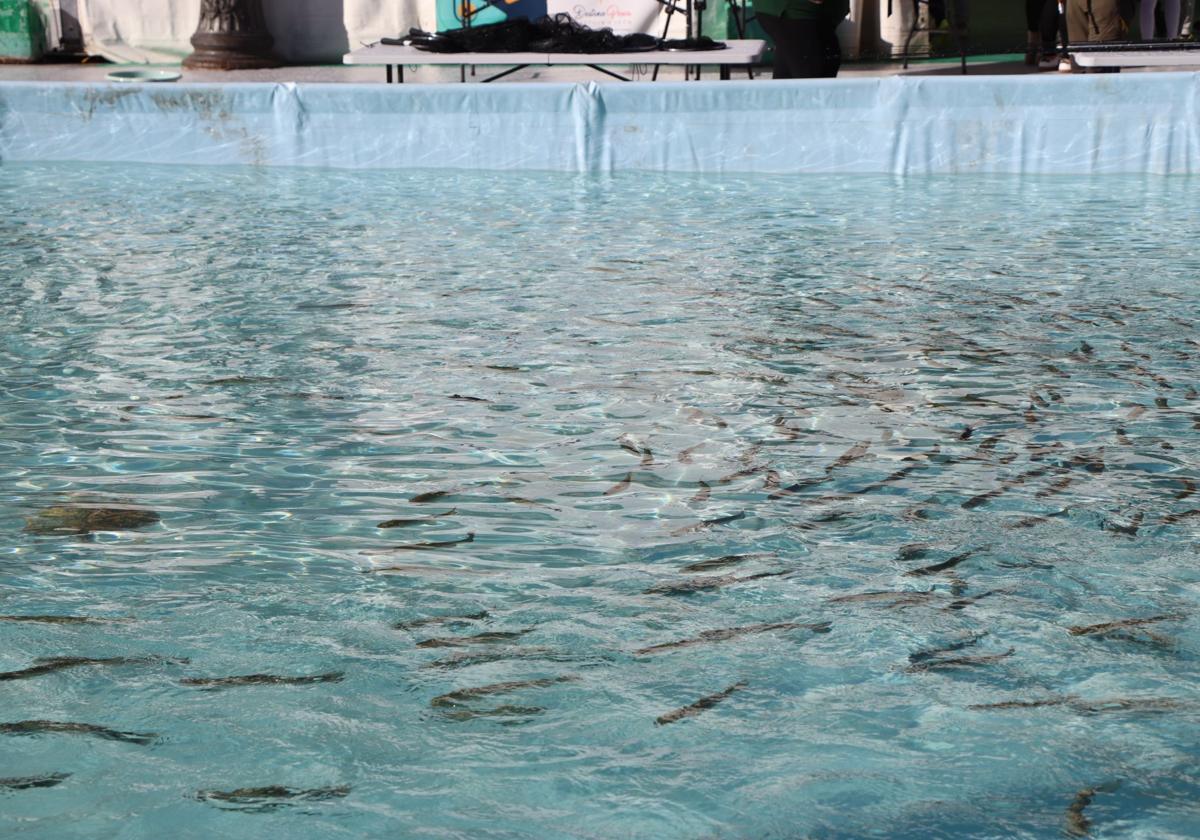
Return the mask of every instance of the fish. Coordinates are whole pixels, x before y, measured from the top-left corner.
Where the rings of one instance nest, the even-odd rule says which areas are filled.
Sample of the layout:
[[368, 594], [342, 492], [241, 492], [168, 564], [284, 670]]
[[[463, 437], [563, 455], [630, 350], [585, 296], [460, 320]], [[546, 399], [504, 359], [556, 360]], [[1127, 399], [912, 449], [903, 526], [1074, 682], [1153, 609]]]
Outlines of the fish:
[[369, 574], [390, 572], [419, 575], [441, 574], [448, 575], [477, 576], [485, 576], [493, 573], [489, 571], [470, 569], [441, 567], [425, 565], [407, 564], [399, 564], [387, 566], [364, 569], [363, 573]]
[[79, 616], [47, 615], [0, 615], [0, 621], [40, 623], [68, 625], [99, 624], [124, 621], [127, 619], [113, 618], [99, 618]]
[[1031, 700], [1013, 700], [987, 704], [974, 704], [966, 707], [970, 710], [1002, 710], [1035, 708], [1064, 705], [1078, 699], [1072, 695], [1067, 695]]
[[155, 733], [118, 731], [107, 727], [84, 723], [43, 720], [26, 720], [15, 722], [0, 723], [0, 734], [19, 736], [45, 734], [75, 734], [92, 736], [106, 740], [140, 744], [151, 744], [160, 737]]
[[0, 681], [26, 679], [76, 667], [93, 666], [119, 666], [123, 665], [169, 663], [176, 664], [188, 664], [188, 659], [172, 659], [154, 656], [144, 657], [120, 657], [98, 658], [74, 657], [43, 657], [35, 660], [35, 665], [21, 670], [0, 672]]
[[749, 560], [771, 556], [767, 554], [731, 554], [712, 559], [700, 561], [682, 567], [681, 571], [692, 572], [709, 571], [715, 569], [737, 564]]
[[422, 648], [449, 647], [464, 647], [473, 644], [488, 644], [511, 641], [531, 631], [530, 628], [518, 631], [508, 632], [487, 632], [465, 637], [446, 637], [425, 639], [417, 643], [415, 647]]
[[703, 503], [708, 501], [710, 497], [711, 489], [710, 485], [706, 482], [702, 480], [698, 482], [700, 488], [694, 496], [688, 501], [691, 503]]
[[707, 529], [719, 525], [725, 524], [745, 518], [747, 512], [743, 511], [733, 514], [713, 519], [702, 521], [698, 523], [680, 528], [670, 532], [670, 536], [678, 536]]
[[265, 674], [254, 674], [212, 678], [186, 678], [179, 681], [181, 685], [199, 687], [209, 690], [231, 687], [262, 685], [303, 685], [307, 684], [341, 682], [345, 673], [338, 671], [312, 675], [288, 676]]
[[1092, 823], [1083, 813], [1086, 808], [1092, 801], [1096, 792], [1095, 788], [1087, 788], [1078, 792], [1067, 809], [1065, 816], [1065, 833], [1073, 837], [1089, 837]]
[[797, 482], [777, 490], [768, 496], [768, 500], [776, 500], [799, 493], [806, 489], [822, 484], [830, 480], [830, 476], [826, 475], [820, 477], [816, 477]]
[[1013, 488], [1021, 485], [1034, 478], [1042, 476], [1049, 472], [1049, 467], [1036, 467], [1001, 483], [999, 487], [973, 497], [962, 503], [961, 508], [970, 509], [983, 505]]
[[500, 682], [477, 687], [460, 689], [437, 696], [431, 699], [430, 703], [431, 707], [456, 707], [465, 705], [479, 698], [518, 691], [530, 688], [542, 688], [561, 683], [573, 681], [578, 678], [571, 676], [561, 676], [552, 678]]
[[776, 623], [765, 623], [704, 631], [694, 638], [654, 645], [634, 651], [635, 655], [641, 655], [725, 640], [749, 634], [776, 631], [786, 631], [796, 629], [807, 629], [816, 633], [825, 633], [830, 631], [832, 625], [828, 622], [811, 623], [780, 622]]
[[435, 490], [415, 495], [410, 499], [410, 503], [427, 503], [453, 494], [454, 491], [442, 490]]
[[653, 464], [653, 455], [650, 449], [628, 435], [623, 435], [617, 440], [621, 448], [630, 453], [641, 457], [640, 466], [649, 466]]
[[534, 507], [540, 507], [560, 512], [561, 508], [536, 500], [523, 497], [513, 496], [502, 496], [501, 499], [507, 502], [526, 505]]
[[982, 593], [966, 598], [959, 598], [947, 605], [944, 609], [958, 611], [972, 605], [985, 598], [1003, 591], [1004, 590], [989, 590]]
[[840, 456], [824, 468], [824, 476], [804, 480], [788, 486], [767, 497], [771, 500], [776, 500], [830, 480], [834, 471], [863, 457], [868, 451], [870, 447], [870, 442], [860, 442], [853, 445]]
[[1140, 404], [1135, 404], [1130, 410], [1126, 416], [1126, 420], [1132, 420], [1137, 418], [1146, 413], [1146, 407]]
[[1113, 621], [1090, 625], [1079, 625], [1068, 628], [1069, 634], [1074, 636], [1103, 634], [1112, 631], [1164, 621], [1174, 621], [1181, 620], [1184, 616], [1177, 614], [1164, 614], [1145, 618], [1136, 618]]
[[1168, 400], [1164, 397], [1155, 397], [1155, 403], [1156, 407], [1160, 409], [1168, 409], [1169, 407]]
[[943, 654], [960, 650], [973, 645], [986, 636], [986, 632], [972, 634], [942, 647], [918, 651], [908, 655], [909, 663], [916, 664], [942, 658]]
[[629, 472], [622, 480], [605, 491], [603, 495], [608, 496], [615, 495], [628, 489], [631, 484], [633, 477], [633, 473]]
[[1068, 473], [1050, 484], [1048, 487], [1035, 493], [1035, 498], [1042, 499], [1064, 491], [1069, 487], [1073, 480], [1073, 476]]
[[351, 788], [347, 786], [337, 786], [309, 789], [296, 789], [276, 785], [261, 787], [241, 788], [230, 791], [208, 790], [197, 791], [196, 796], [197, 800], [235, 806], [239, 810], [254, 812], [268, 812], [289, 805], [294, 801], [314, 802], [343, 798], [350, 793]]
[[840, 456], [836, 460], [826, 467], [827, 473], [849, 464], [865, 456], [870, 447], [870, 442], [861, 442], [854, 445]]
[[444, 709], [440, 711], [442, 717], [454, 721], [465, 721], [483, 717], [527, 717], [543, 713], [545, 709], [541, 707], [504, 704], [500, 706], [488, 709], [463, 708], [459, 709]]
[[705, 696], [690, 704], [659, 716], [655, 721], [656, 726], [666, 725], [688, 717], [695, 716], [706, 710], [714, 707], [735, 692], [744, 688], [748, 685], [743, 682], [738, 682], [717, 693]]
[[885, 477], [879, 481], [850, 492], [854, 495], [860, 495], [880, 489], [887, 485], [901, 480], [916, 471], [928, 468], [931, 464], [931, 459], [940, 452], [940, 447], [936, 446], [921, 460], [906, 458], [912, 462]]
[[519, 366], [489, 364], [482, 366], [488, 369], [506, 372], [518, 372], [524, 369]]
[[40, 535], [69, 534], [88, 534], [99, 531], [121, 531], [148, 526], [160, 522], [160, 516], [153, 511], [141, 508], [111, 507], [91, 507], [66, 505], [47, 508], [28, 518], [24, 530], [28, 533]]
[[7, 778], [0, 778], [0, 789], [9, 790], [19, 790], [54, 787], [60, 784], [73, 774], [67, 773], [54, 773], [40, 776]]
[[1177, 710], [1183, 708], [1184, 704], [1177, 700], [1170, 698], [1148, 698], [1112, 698], [1104, 700], [1071, 702], [1071, 706], [1078, 714], [1091, 715], [1112, 712], [1130, 711], [1137, 712], [1164, 712]]
[[977, 665], [992, 664], [1010, 656], [1015, 652], [1015, 648], [1010, 648], [1006, 651], [998, 654], [934, 659], [909, 665], [905, 670], [911, 673], [925, 672], [942, 668], [972, 667]]
[[1138, 511], [1132, 516], [1129, 525], [1123, 525], [1115, 523], [1110, 520], [1104, 520], [1101, 525], [1101, 529], [1130, 536], [1137, 536], [1138, 531], [1144, 517], [1144, 512]]
[[679, 463], [693, 463], [692, 453], [701, 448], [706, 444], [700, 443], [682, 450], [677, 454], [676, 459]]
[[763, 489], [764, 491], [771, 490], [777, 490], [780, 485], [780, 475], [775, 469], [767, 469], [765, 475]]
[[829, 599], [825, 603], [886, 603], [888, 607], [909, 606], [924, 603], [937, 596], [932, 591], [872, 591], [839, 596]]
[[657, 584], [646, 589], [643, 594], [665, 594], [669, 595], [688, 594], [711, 589], [715, 589], [747, 581], [790, 574], [787, 570], [776, 572], [766, 572], [743, 576], [732, 575], [699, 577], [684, 581]]
[[444, 616], [436, 616], [397, 622], [392, 625], [395, 629], [408, 630], [430, 625], [446, 623], [448, 624], [469, 621], [477, 621], [485, 619], [490, 615], [486, 610], [471, 614]]
[[437, 514], [432, 514], [426, 517], [421, 518], [393, 519], [382, 522], [376, 525], [377, 528], [385, 529], [401, 527], [408, 527], [431, 522], [435, 519], [453, 515], [457, 512], [457, 508], [453, 508], [448, 511]]
[[924, 558], [928, 555], [933, 546], [931, 543], [913, 543], [901, 546], [897, 555], [897, 559], [902, 562], [908, 562]]
[[1196, 485], [1191, 479], [1179, 477], [1175, 479], [1183, 484], [1183, 490], [1175, 495], [1175, 500], [1182, 500], [1188, 498], [1196, 492]]
[[202, 381], [200, 384], [205, 385], [241, 385], [264, 384], [279, 381], [278, 377], [256, 376], [233, 376]]
[[954, 556], [942, 562], [925, 567], [905, 572], [905, 576], [925, 576], [938, 573], [953, 568], [972, 556], [977, 553], [980, 549], [972, 549]]
[[454, 393], [448, 396], [447, 399], [462, 401], [486, 403], [491, 401], [484, 398]]
[[964, 425], [963, 431], [959, 434], [958, 439], [964, 441], [969, 440], [972, 436], [974, 432], [974, 428], [969, 425]]
[[1200, 509], [1192, 509], [1190, 510], [1168, 514], [1161, 520], [1162, 524], [1172, 524], [1195, 516], [1200, 515]]
[[501, 661], [530, 659], [548, 661], [571, 661], [578, 658], [574, 655], [557, 653], [550, 648], [538, 647], [519, 648], [515, 647], [482, 651], [462, 651], [425, 664], [422, 668], [456, 668]]
[[469, 532], [463, 537], [458, 539], [442, 541], [431, 541], [393, 546], [385, 549], [364, 550], [361, 554], [366, 555], [375, 555], [391, 553], [398, 551], [440, 549], [473, 542], [475, 536], [474, 532]]

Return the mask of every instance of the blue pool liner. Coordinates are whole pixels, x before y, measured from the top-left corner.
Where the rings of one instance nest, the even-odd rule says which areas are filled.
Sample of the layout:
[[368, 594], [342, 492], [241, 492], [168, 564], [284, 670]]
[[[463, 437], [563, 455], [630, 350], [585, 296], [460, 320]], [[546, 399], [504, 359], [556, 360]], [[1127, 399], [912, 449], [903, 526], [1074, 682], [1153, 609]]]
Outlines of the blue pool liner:
[[929, 174], [933, 173], [1085, 174], [1122, 173], [1188, 174], [1200, 171], [1200, 120], [1197, 73], [1142, 73], [1069, 77], [1015, 76], [686, 83], [361, 85], [272, 83], [140, 85], [0, 82], [0, 162], [62, 161], [401, 169], [543, 170], [591, 173], [626, 171], [688, 172]]

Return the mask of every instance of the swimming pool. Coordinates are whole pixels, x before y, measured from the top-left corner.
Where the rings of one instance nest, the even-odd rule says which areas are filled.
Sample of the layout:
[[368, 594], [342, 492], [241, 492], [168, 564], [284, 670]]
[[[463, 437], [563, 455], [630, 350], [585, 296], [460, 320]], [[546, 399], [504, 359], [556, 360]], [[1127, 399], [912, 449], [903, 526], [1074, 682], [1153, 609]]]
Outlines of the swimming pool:
[[[1197, 253], [1183, 231], [1197, 210], [1194, 178], [917, 178], [443, 173], [16, 163], [0, 167], [3, 274], [0, 610], [4, 617], [72, 616], [92, 623], [0, 620], [3, 709], [0, 832], [27, 837], [895, 837], [1196, 836], [1199, 827], [1197, 605]], [[89, 524], [53, 508], [132, 507], [154, 512], [125, 528]]]

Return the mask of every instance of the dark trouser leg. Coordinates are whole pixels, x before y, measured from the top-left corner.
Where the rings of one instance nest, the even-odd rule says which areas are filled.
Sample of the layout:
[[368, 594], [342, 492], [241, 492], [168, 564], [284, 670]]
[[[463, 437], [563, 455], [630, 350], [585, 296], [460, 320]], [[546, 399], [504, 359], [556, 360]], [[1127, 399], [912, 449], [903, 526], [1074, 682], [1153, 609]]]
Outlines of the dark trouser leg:
[[837, 76], [841, 62], [841, 57], [840, 43], [836, 31], [841, 22], [840, 18], [836, 21], [821, 21], [821, 35], [823, 50], [822, 77], [833, 78]]
[[1025, 0], [1025, 13], [1028, 32], [1039, 32], [1041, 23], [1044, 5], [1043, 0]]
[[1058, 9], [1058, 0], [1044, 0], [1039, 29], [1042, 53], [1047, 56], [1057, 53], [1057, 38], [1060, 27]]
[[[772, 39], [775, 45], [773, 79], [802, 78], [817, 78], [829, 75], [827, 67], [830, 47], [822, 29], [825, 24], [821, 21], [807, 20], [794, 20], [760, 13], [756, 18], [764, 30]], [[840, 65], [840, 49], [837, 50], [837, 61]], [[833, 68], [834, 75], [837, 70], [836, 64]]]

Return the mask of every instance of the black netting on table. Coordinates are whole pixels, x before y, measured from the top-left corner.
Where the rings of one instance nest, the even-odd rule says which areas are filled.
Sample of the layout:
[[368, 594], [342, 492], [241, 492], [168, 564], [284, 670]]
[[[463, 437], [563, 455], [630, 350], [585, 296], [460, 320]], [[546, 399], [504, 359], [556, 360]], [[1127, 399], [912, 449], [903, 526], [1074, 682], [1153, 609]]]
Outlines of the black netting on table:
[[[551, 53], [615, 53], [648, 51], [662, 48], [664, 41], [649, 34], [641, 33], [618, 35], [609, 28], [594, 30], [573, 20], [569, 14], [562, 13], [534, 20], [518, 19], [433, 33], [412, 28], [403, 43], [434, 52], [454, 53], [461, 52], [483, 53], [528, 52]], [[685, 46], [671, 46], [676, 49], [719, 49], [726, 45], [704, 38]]]

